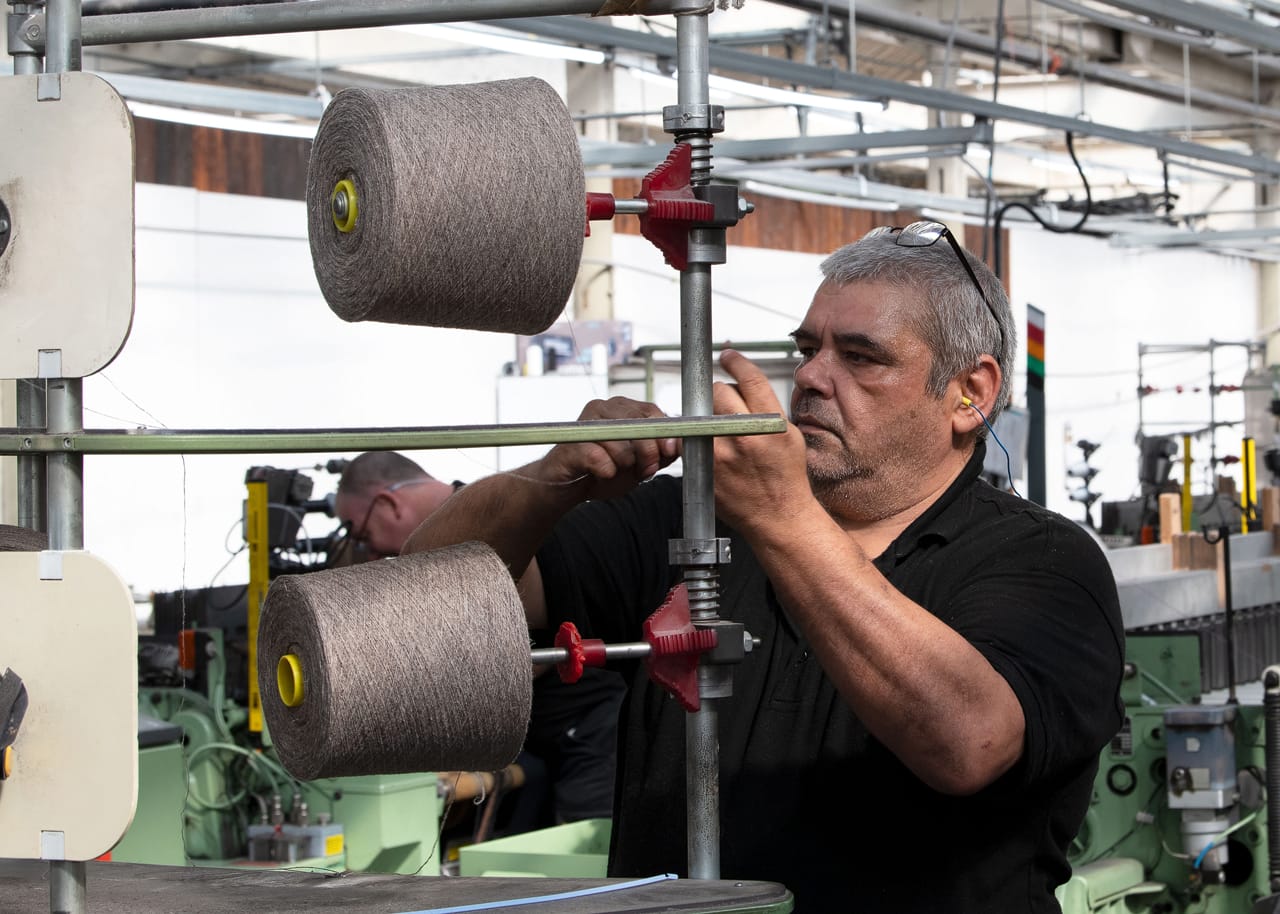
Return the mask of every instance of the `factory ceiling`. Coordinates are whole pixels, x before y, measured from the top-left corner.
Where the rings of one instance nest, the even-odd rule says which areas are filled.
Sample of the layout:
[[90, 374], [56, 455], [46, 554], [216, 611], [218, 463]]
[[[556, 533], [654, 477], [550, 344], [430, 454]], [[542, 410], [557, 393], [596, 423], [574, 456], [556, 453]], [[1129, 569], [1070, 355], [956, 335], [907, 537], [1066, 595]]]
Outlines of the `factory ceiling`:
[[[1123, 246], [1191, 245], [1264, 260], [1280, 259], [1275, 202], [1280, 150], [1280, 0], [1026, 0], [1018, 4], [998, 0], [718, 0], [710, 19], [713, 102], [726, 109], [726, 130], [717, 140], [717, 174], [771, 192], [856, 206], [925, 208], [988, 224], [997, 205], [1014, 221], [1034, 220], [1059, 229], [1080, 225]], [[337, 29], [342, 4], [329, 0], [255, 3], [255, 10], [303, 5], [311, 12], [305, 30], [225, 37], [227, 31], [193, 26], [189, 40], [111, 42], [144, 15], [247, 19], [222, 0], [183, 4], [170, 0], [84, 0], [84, 68], [107, 76], [133, 102], [235, 114], [260, 126], [313, 128], [327, 98], [346, 86], [431, 84], [523, 75], [557, 74], [583, 127], [584, 159], [591, 174], [641, 174], [659, 158], [649, 146], [663, 142], [661, 107], [675, 102], [675, 26], [671, 14], [587, 17], [579, 12], [503, 18], [506, 9], [584, 10], [593, 4], [577, 2], [448, 4], [434, 0], [353, 3], [375, 26]], [[446, 14], [461, 8], [478, 18], [464, 24]], [[671, 9], [669, 1], [638, 7]]]

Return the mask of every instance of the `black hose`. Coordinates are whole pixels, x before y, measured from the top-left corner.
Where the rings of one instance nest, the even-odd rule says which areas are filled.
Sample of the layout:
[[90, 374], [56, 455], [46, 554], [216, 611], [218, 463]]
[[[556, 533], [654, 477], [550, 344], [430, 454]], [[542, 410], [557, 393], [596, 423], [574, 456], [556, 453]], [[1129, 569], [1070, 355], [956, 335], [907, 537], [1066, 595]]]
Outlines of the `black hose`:
[[1272, 892], [1280, 892], [1280, 667], [1270, 666], [1263, 673], [1266, 742], [1265, 742], [1267, 810], [1268, 848], [1270, 872], [1270, 887]]

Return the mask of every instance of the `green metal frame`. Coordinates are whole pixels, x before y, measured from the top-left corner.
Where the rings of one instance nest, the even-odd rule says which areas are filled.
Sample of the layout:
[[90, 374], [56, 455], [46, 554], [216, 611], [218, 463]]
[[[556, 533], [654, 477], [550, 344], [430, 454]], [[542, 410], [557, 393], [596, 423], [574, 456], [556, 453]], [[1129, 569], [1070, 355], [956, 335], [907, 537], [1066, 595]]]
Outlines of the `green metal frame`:
[[65, 453], [102, 454], [201, 454], [302, 453], [404, 449], [417, 450], [667, 438], [698, 438], [782, 433], [788, 424], [780, 414], [746, 414], [729, 416], [663, 417], [641, 420], [581, 420], [569, 422], [417, 428], [262, 430], [88, 430], [57, 435], [33, 429], [0, 429], [0, 454]]

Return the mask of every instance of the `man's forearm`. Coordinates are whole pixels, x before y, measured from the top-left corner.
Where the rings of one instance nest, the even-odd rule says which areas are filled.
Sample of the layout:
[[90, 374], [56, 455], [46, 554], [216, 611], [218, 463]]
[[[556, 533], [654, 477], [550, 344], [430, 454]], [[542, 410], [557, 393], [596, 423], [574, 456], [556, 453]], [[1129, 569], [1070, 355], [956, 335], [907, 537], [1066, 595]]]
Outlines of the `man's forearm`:
[[481, 541], [493, 548], [519, 584], [526, 608], [535, 614], [531, 623], [542, 610], [541, 584], [533, 557], [558, 520], [582, 500], [576, 484], [538, 482], [534, 465], [513, 473], [500, 473], [461, 488], [419, 526], [405, 543], [401, 553], [420, 552], [468, 541]]

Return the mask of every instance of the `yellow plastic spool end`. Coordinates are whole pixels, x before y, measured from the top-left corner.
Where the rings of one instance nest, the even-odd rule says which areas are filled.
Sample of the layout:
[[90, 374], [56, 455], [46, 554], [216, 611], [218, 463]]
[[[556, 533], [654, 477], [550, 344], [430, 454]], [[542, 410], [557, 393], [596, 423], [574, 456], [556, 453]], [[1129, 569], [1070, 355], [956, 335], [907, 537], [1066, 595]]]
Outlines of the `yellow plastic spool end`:
[[0, 756], [0, 779], [6, 779], [11, 775], [13, 766], [14, 752], [12, 746], [6, 746]]
[[358, 204], [356, 188], [352, 180], [348, 179], [343, 179], [338, 181], [331, 195], [331, 213], [335, 226], [340, 232], [349, 233], [354, 229], [358, 216]]
[[299, 706], [304, 698], [304, 680], [300, 658], [296, 654], [290, 653], [281, 656], [277, 666], [277, 686], [281, 699], [285, 706], [291, 708]]

